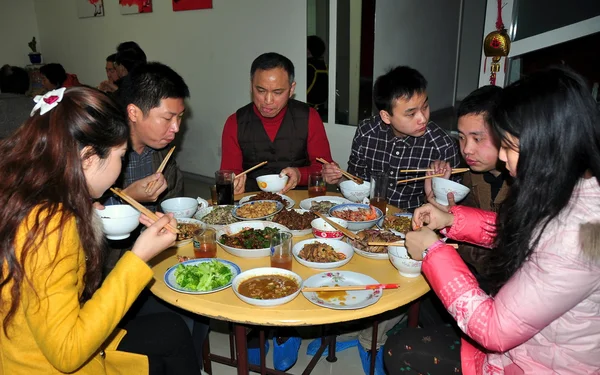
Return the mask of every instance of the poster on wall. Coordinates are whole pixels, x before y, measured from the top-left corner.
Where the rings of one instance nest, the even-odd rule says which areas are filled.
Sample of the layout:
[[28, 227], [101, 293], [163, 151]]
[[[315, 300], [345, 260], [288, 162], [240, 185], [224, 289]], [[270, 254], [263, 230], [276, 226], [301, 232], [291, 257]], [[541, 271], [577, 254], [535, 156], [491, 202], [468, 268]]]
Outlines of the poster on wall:
[[133, 14], [148, 13], [152, 13], [152, 0], [119, 0], [120, 8], [120, 13], [123, 15]]
[[173, 11], [184, 11], [189, 10], [208, 9], [212, 9], [212, 0], [172, 0], [173, 7]]
[[103, 0], [77, 0], [77, 9], [78, 17], [80, 18], [99, 17], [104, 16]]

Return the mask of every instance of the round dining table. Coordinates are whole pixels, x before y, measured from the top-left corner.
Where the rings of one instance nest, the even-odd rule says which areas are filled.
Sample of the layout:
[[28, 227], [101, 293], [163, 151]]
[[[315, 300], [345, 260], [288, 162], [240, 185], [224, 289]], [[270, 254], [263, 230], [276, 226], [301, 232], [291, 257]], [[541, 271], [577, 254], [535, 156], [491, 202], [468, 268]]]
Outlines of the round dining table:
[[[169, 288], [164, 281], [164, 276], [167, 270], [178, 263], [178, 256], [194, 257], [193, 244], [189, 244], [170, 249], [157, 256], [151, 263], [154, 274], [154, 280], [150, 290], [154, 295], [168, 303], [190, 312], [215, 319], [233, 323], [237, 359], [233, 359], [238, 374], [249, 374], [249, 367], [247, 357], [246, 330], [248, 326], [281, 326], [285, 327], [327, 325], [357, 320], [363, 318], [372, 317], [403, 306], [413, 304], [409, 309], [409, 326], [415, 326], [418, 318], [418, 303], [413, 303], [430, 290], [429, 286], [422, 275], [414, 278], [402, 277], [389, 260], [378, 260], [366, 258], [355, 253], [349, 263], [331, 271], [353, 271], [370, 276], [382, 284], [399, 284], [398, 289], [385, 289], [380, 300], [370, 306], [353, 310], [336, 310], [313, 304], [300, 293], [295, 299], [284, 305], [263, 308], [248, 304], [240, 300], [230, 288], [213, 293], [197, 295], [180, 293]], [[237, 264], [243, 272], [250, 269], [270, 266], [270, 257], [242, 258], [229, 254], [218, 245], [217, 257]], [[309, 268], [300, 264], [294, 258], [292, 270], [305, 280], [313, 275], [328, 271]], [[301, 201], [308, 198], [308, 192], [304, 190], [293, 190], [285, 194], [295, 202], [294, 208], [298, 208]], [[387, 205], [387, 215], [399, 212], [398, 208]], [[294, 243], [314, 237], [310, 235], [292, 238]], [[282, 373], [269, 369], [265, 370], [264, 363], [261, 363], [261, 373]], [[329, 191], [328, 195], [340, 195]], [[248, 193], [239, 196], [251, 195], [257, 193]], [[376, 346], [375, 339], [372, 346]]]

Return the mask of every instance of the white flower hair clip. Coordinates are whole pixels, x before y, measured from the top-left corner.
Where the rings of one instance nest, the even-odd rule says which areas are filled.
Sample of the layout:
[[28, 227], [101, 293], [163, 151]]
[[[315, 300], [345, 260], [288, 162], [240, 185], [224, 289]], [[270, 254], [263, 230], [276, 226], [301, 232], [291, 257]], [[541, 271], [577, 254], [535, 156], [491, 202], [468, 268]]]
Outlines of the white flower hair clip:
[[40, 112], [40, 115], [43, 115], [58, 105], [59, 102], [62, 101], [64, 93], [66, 89], [65, 87], [53, 90], [48, 92], [44, 95], [38, 95], [34, 98], [34, 102], [36, 102], [36, 104], [33, 108], [30, 114], [30, 117], [33, 117], [35, 113], [39, 108]]

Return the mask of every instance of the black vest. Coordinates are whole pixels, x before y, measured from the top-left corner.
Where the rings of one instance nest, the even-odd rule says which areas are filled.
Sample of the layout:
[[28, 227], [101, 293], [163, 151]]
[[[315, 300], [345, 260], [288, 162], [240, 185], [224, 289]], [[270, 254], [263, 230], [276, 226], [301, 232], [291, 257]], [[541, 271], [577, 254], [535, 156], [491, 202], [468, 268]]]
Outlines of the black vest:
[[248, 173], [245, 192], [258, 191], [259, 189], [255, 179], [260, 176], [270, 174], [279, 174], [281, 170], [287, 167], [301, 167], [310, 165], [307, 149], [309, 108], [307, 104], [294, 100], [288, 100], [287, 109], [273, 143], [269, 138], [260, 119], [256, 114], [251, 103], [239, 109], [236, 113], [238, 128], [237, 136], [243, 159], [242, 168], [246, 170], [259, 163], [266, 160], [268, 164]]

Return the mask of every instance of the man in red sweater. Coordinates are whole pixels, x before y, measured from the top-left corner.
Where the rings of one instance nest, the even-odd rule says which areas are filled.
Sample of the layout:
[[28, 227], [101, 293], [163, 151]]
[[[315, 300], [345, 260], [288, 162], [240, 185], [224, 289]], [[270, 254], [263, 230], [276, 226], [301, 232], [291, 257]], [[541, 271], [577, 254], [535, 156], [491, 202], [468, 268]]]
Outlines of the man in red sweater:
[[322, 120], [317, 112], [306, 104], [293, 99], [296, 83], [294, 79], [294, 65], [287, 57], [271, 52], [260, 55], [251, 65], [251, 83], [252, 103], [239, 109], [226, 120], [222, 136], [222, 151], [221, 170], [233, 170], [237, 174], [263, 161], [268, 161], [268, 164], [235, 180], [234, 190], [236, 194], [248, 191], [258, 191], [256, 177], [268, 174], [288, 175], [289, 179], [282, 193], [299, 186], [307, 186], [308, 176], [312, 171], [320, 171], [322, 167], [315, 159], [320, 157], [328, 161], [332, 160], [329, 144]]

